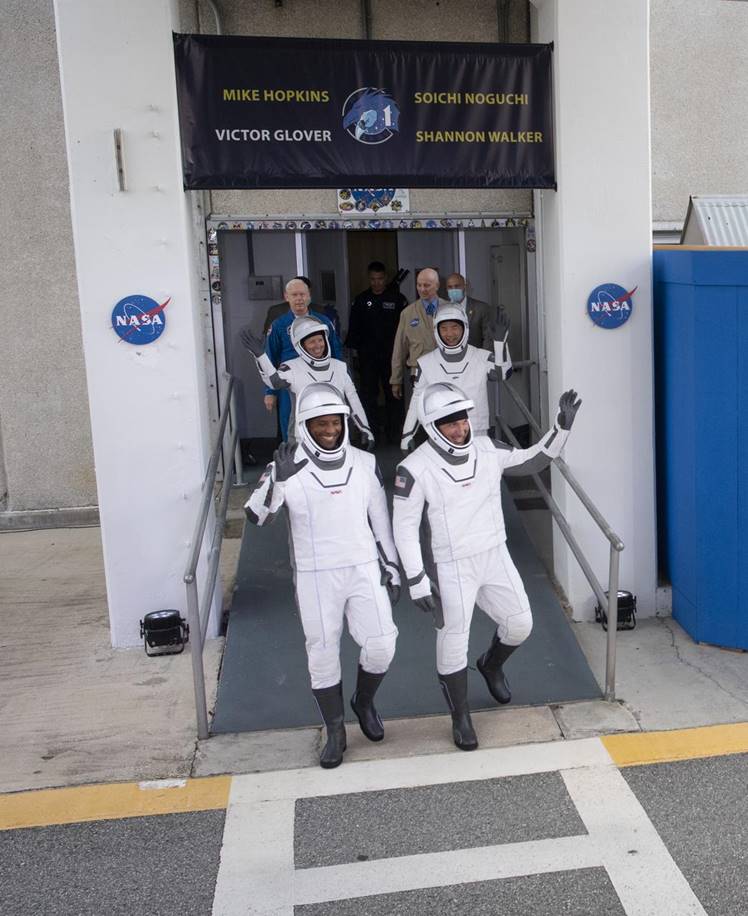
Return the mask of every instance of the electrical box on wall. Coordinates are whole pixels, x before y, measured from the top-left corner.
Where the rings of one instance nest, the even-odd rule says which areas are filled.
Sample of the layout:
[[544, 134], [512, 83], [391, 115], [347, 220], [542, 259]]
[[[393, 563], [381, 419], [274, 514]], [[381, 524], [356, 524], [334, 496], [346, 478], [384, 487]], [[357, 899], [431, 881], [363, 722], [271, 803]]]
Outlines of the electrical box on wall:
[[250, 301], [255, 300], [282, 300], [283, 296], [283, 287], [282, 276], [279, 275], [275, 276], [250, 276], [248, 279], [248, 298]]

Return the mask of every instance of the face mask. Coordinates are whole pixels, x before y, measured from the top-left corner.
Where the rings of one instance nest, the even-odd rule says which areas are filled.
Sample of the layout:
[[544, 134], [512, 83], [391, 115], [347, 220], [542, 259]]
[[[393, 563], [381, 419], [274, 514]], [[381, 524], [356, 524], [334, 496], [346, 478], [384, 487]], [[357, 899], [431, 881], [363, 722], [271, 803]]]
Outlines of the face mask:
[[459, 303], [463, 301], [464, 295], [464, 291], [459, 288], [456, 288], [447, 290], [449, 299], [453, 303]]

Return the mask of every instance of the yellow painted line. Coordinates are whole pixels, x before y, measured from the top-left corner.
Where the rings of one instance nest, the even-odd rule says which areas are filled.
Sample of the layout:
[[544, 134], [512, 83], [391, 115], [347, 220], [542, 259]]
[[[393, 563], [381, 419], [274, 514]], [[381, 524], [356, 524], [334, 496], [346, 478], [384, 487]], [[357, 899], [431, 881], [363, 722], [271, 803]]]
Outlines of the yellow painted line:
[[616, 764], [621, 767], [735, 754], [748, 752], [748, 723], [730, 724], [660, 732], [631, 733], [605, 736], [601, 740]]
[[223, 809], [227, 807], [231, 780], [230, 775], [197, 779], [163, 780], [141, 783], [124, 783], [41, 790], [0, 795], [0, 830], [147, 816]]

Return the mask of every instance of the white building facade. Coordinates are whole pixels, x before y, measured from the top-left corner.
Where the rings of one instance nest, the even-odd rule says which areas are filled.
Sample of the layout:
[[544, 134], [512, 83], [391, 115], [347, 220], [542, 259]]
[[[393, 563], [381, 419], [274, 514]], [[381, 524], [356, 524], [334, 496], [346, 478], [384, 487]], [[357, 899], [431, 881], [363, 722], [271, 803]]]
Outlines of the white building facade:
[[[0, 374], [0, 522], [4, 528], [101, 520], [113, 644], [138, 643], [137, 621], [147, 610], [184, 605], [183, 573], [216, 418], [216, 371], [207, 249], [211, 225], [266, 217], [339, 217], [335, 190], [183, 192], [171, 32], [214, 32], [217, 24], [208, 4], [137, 0], [124, 6], [109, 0], [37, 0], [6, 4], [0, 15], [4, 43], [13, 65], [6, 68], [3, 172], [8, 178], [2, 219], [8, 254], [0, 296], [6, 332]], [[640, 613], [654, 614], [656, 577], [651, 257], [652, 232], [674, 229], [692, 192], [730, 193], [748, 187], [748, 137], [739, 127], [747, 89], [732, 86], [748, 24], [747, 4], [632, 0], [535, 0], [531, 3], [371, 0], [368, 24], [356, 0], [290, 0], [280, 5], [218, 0], [225, 34], [359, 38], [379, 40], [553, 42], [557, 191], [411, 190], [412, 214], [487, 215], [516, 223], [506, 241], [527, 252], [530, 234], [538, 250], [522, 260], [521, 283], [529, 313], [529, 355], [536, 358], [539, 417], [564, 388], [575, 387], [585, 401], [565, 456], [580, 482], [625, 542], [620, 583], [638, 595]], [[114, 303], [136, 292], [165, 303], [166, 328], [160, 340], [142, 349], [118, 342], [109, 322]], [[621, 329], [606, 333], [592, 324], [584, 309], [589, 290], [606, 281], [636, 289], [634, 315]], [[607, 543], [561, 479], [553, 489], [599, 579], [607, 580]], [[588, 619], [596, 602], [562, 540], [555, 545], [556, 574], [578, 618]], [[295, 257], [284, 275], [321, 242], [290, 238]], [[121, 130], [124, 190], [120, 190], [113, 136]], [[453, 267], [471, 263], [456, 235]], [[705, 52], [716, 47], [709, 69], [695, 65]]]

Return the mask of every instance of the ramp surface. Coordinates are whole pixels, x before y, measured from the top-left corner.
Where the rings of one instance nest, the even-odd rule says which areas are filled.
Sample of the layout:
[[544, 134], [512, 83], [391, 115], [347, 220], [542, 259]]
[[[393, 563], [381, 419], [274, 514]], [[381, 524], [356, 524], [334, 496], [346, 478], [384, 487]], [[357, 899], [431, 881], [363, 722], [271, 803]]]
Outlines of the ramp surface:
[[[318, 725], [321, 721], [310, 689], [303, 635], [294, 600], [286, 520], [281, 515], [268, 527], [260, 529], [248, 524], [245, 529], [212, 729], [213, 734]], [[602, 694], [575, 638], [546, 573], [523, 526], [512, 499], [505, 490], [503, 503], [510, 551], [524, 583], [533, 610], [534, 627], [531, 635], [505, 666], [513, 693], [512, 705], [538, 705], [599, 698]], [[447, 711], [435, 674], [435, 634], [430, 617], [414, 607], [405, 591], [393, 614], [399, 631], [395, 660], [377, 695], [377, 707], [383, 718], [443, 714]], [[476, 608], [471, 629], [469, 663], [474, 668], [476, 659], [489, 645], [495, 626], [488, 616]], [[354, 690], [359, 650], [346, 631], [341, 646], [344, 693], [347, 699]], [[470, 707], [475, 710], [496, 706], [477, 670], [469, 671]], [[394, 455], [379, 456], [383, 471], [391, 480]]]

